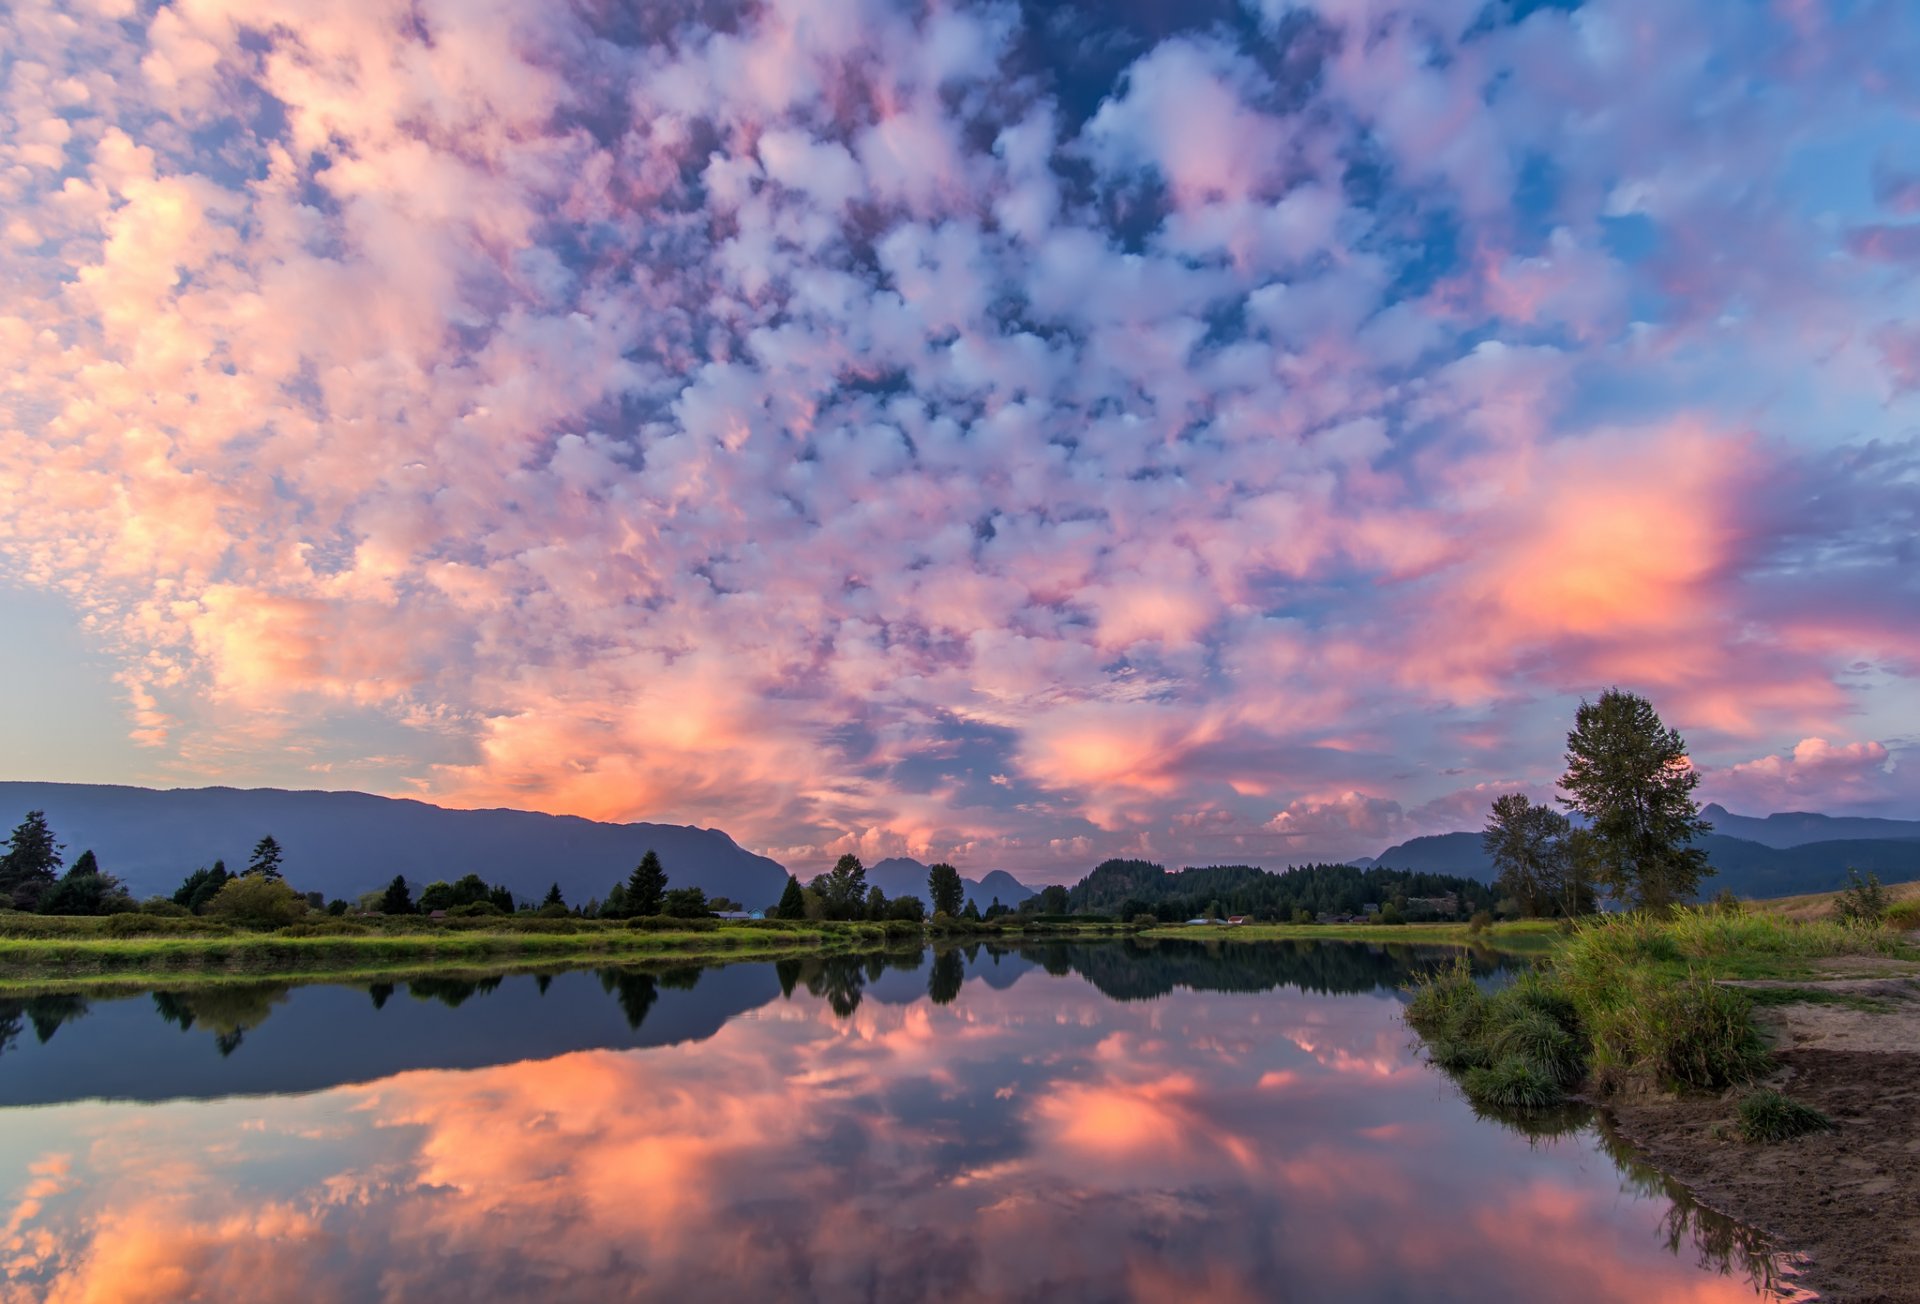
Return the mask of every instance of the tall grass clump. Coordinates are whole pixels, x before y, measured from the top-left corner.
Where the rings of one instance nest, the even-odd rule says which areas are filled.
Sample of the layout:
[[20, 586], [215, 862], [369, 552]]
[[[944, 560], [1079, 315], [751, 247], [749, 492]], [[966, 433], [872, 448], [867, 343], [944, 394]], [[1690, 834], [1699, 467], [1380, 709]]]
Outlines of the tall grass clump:
[[1749, 1142], [1779, 1142], [1814, 1132], [1831, 1130], [1834, 1124], [1827, 1115], [1770, 1088], [1761, 1088], [1749, 1093], [1740, 1100], [1737, 1109], [1737, 1128], [1742, 1139]]
[[1566, 1090], [1583, 1078], [1586, 1059], [1579, 1012], [1539, 974], [1526, 974], [1495, 994], [1480, 990], [1465, 959], [1420, 979], [1412, 986], [1405, 1020], [1426, 1040], [1432, 1062], [1459, 1076], [1464, 1090], [1475, 1103], [1513, 1109], [1538, 1109], [1560, 1104]]

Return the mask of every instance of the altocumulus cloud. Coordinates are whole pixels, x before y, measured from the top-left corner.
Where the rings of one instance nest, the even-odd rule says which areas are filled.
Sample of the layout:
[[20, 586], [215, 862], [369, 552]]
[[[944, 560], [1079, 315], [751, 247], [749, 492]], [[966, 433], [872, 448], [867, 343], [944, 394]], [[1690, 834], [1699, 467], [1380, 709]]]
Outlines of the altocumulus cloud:
[[641, 5], [540, 0], [15, 2], [0, 17], [0, 547], [16, 580], [63, 595], [118, 666], [129, 728], [168, 781], [301, 776], [456, 801], [718, 824], [806, 865], [853, 847], [1068, 874], [1106, 851], [1271, 863], [1376, 850], [1379, 839], [1455, 826], [1500, 786], [1543, 788], [1573, 701], [1616, 681], [1652, 694], [1725, 792], [1891, 810], [1919, 710], [1917, 390], [1920, 12], [1908, 3], [1729, 5], [1712, 0], [1374, 0], [1103, 6], [784, 0]]

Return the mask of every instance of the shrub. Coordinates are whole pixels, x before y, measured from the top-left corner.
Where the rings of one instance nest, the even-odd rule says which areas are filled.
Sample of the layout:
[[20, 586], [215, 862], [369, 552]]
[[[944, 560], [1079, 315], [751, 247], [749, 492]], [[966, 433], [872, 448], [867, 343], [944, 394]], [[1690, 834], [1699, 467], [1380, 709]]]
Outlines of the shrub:
[[565, 905], [560, 903], [549, 903], [541, 906], [537, 913], [541, 918], [556, 919], [562, 919], [571, 918], [571, 913]]
[[1737, 1109], [1737, 1128], [1743, 1140], [1754, 1143], [1783, 1141], [1814, 1132], [1833, 1129], [1832, 1119], [1820, 1111], [1796, 1101], [1771, 1088], [1761, 1088], [1749, 1093], [1740, 1100]]
[[1475, 912], [1469, 920], [1469, 930], [1476, 934], [1484, 932], [1493, 922], [1493, 916], [1489, 911], [1482, 909]]
[[1878, 926], [1885, 920], [1889, 907], [1887, 895], [1875, 874], [1870, 873], [1863, 879], [1856, 869], [1848, 868], [1849, 886], [1840, 893], [1836, 903], [1836, 911], [1842, 922], [1857, 925]]
[[277, 927], [296, 921], [308, 911], [308, 903], [282, 880], [259, 877], [242, 877], [231, 880], [219, 890], [207, 907], [207, 915], [226, 921], [254, 927]]
[[1382, 906], [1377, 916], [1377, 922], [1382, 925], [1397, 926], [1406, 923], [1405, 918], [1401, 910], [1391, 902]]
[[1157, 916], [1149, 912], [1136, 913], [1129, 921], [1130, 926], [1137, 929], [1155, 928], [1159, 923]]
[[446, 912], [449, 918], [468, 918], [488, 916], [499, 917], [506, 913], [497, 905], [489, 901], [478, 901], [452, 907]]
[[188, 908], [165, 897], [155, 896], [142, 901], [138, 909], [141, 914], [156, 917], [171, 918], [192, 917], [192, 913]]

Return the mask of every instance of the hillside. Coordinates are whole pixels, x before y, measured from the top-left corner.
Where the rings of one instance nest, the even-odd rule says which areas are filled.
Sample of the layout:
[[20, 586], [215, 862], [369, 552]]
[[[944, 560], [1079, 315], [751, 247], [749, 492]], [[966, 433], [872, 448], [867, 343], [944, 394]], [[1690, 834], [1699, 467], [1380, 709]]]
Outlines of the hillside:
[[297, 888], [350, 898], [403, 874], [416, 884], [474, 873], [523, 897], [540, 897], [557, 880], [569, 904], [604, 895], [650, 849], [658, 851], [673, 885], [698, 887], [760, 908], [778, 901], [786, 872], [776, 861], [748, 852], [719, 830], [655, 824], [615, 824], [515, 810], [452, 810], [417, 801], [357, 793], [218, 788], [162, 790], [104, 785], [0, 782], [0, 838], [31, 809], [42, 809], [71, 858], [88, 848], [138, 896], [172, 892], [190, 871], [220, 858], [237, 871], [260, 836], [272, 834], [285, 850], [285, 875]]
[[1734, 814], [1716, 803], [1705, 807], [1701, 813], [1712, 825], [1716, 835], [1758, 843], [1769, 848], [1786, 849], [1811, 843], [1846, 840], [1920, 840], [1920, 821], [1861, 817], [1837, 817], [1808, 812], [1773, 813], [1762, 818]]
[[[1920, 879], [1920, 838], [1837, 838], [1777, 847], [1715, 831], [1700, 841], [1717, 873], [1704, 886], [1709, 895], [1728, 887], [1741, 897], [1772, 897], [1833, 890], [1843, 885], [1848, 867], [1877, 874], [1888, 883]], [[1493, 872], [1476, 831], [1420, 837], [1390, 848], [1364, 864], [1427, 873], [1457, 874], [1490, 883]], [[1771, 816], [1764, 820], [1733, 816], [1729, 821], [1738, 827], [1769, 824], [1777, 838], [1810, 828], [1849, 828], [1857, 824], [1920, 828], [1920, 822], [1881, 820], [1839, 820], [1824, 816]]]
[[[915, 896], [926, 902], [928, 865], [912, 858], [890, 857], [866, 868], [867, 884], [879, 886], [888, 897]], [[974, 900], [980, 909], [985, 910], [997, 896], [1002, 904], [1013, 906], [1035, 895], [1035, 891], [1021, 883], [1005, 870], [993, 870], [977, 880], [961, 875], [966, 896]]]

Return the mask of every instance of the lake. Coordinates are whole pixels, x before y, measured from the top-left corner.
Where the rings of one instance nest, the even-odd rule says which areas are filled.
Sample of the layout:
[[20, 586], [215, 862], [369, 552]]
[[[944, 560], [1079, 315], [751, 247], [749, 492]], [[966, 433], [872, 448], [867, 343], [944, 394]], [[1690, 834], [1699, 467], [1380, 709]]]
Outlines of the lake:
[[6, 1300], [1171, 1300], [1749, 1301], [1794, 1296], [1759, 1239], [1690, 1202], [1580, 1112], [1519, 1124], [1478, 1117], [1444, 1076], [1424, 1063], [1400, 1019], [1399, 983], [1440, 954], [1353, 944], [1099, 944], [958, 950], [673, 970], [591, 970], [349, 986], [252, 983], [192, 991], [0, 1001], [0, 1140]]

